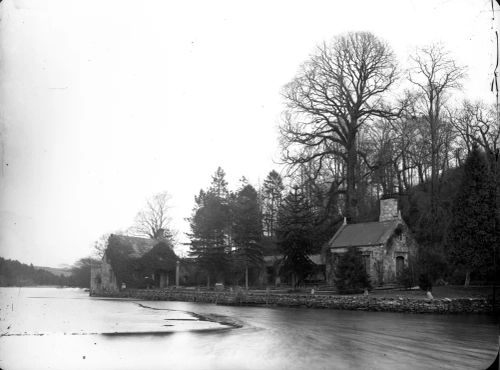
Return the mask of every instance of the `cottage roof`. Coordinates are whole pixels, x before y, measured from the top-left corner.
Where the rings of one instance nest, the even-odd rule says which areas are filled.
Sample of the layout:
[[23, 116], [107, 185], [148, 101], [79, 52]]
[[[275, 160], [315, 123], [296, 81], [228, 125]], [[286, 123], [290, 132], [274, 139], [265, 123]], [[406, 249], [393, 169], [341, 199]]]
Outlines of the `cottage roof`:
[[343, 224], [341, 227], [333, 237], [328, 244], [328, 247], [333, 248], [356, 246], [363, 246], [378, 245], [386, 243], [394, 231], [401, 222], [401, 220], [394, 220], [379, 222], [371, 222], [352, 224]]
[[[277, 254], [273, 255], [265, 255], [263, 258], [264, 262], [267, 267], [271, 266], [277, 262], [281, 261], [283, 258], [283, 254]], [[317, 253], [319, 254], [309, 254], [308, 256], [312, 263], [319, 265], [324, 264], [321, 254]]]
[[116, 235], [114, 234], [110, 236], [110, 240], [112, 237], [116, 243], [123, 247], [123, 250], [129, 252], [127, 257], [134, 258], [139, 258], [151, 250], [156, 245], [160, 242], [155, 239], [150, 239], [130, 236], [120, 235]]

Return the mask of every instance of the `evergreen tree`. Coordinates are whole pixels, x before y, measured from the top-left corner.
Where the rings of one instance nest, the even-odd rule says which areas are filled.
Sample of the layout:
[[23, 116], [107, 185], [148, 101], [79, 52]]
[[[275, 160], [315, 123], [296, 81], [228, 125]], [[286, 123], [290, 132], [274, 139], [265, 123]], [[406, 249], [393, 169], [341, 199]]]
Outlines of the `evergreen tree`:
[[209, 192], [213, 195], [218, 198], [223, 202], [228, 198], [229, 193], [227, 187], [227, 182], [225, 179], [225, 171], [220, 167], [218, 167], [215, 173], [212, 177], [212, 181], [210, 187]]
[[282, 196], [284, 189], [283, 180], [279, 173], [274, 170], [272, 170], [265, 179], [263, 185], [263, 218], [265, 231], [267, 236], [275, 236], [277, 220], [278, 210], [282, 201]]
[[353, 293], [366, 288], [371, 288], [369, 277], [364, 266], [361, 253], [355, 247], [351, 247], [344, 253], [340, 256], [336, 270], [335, 285], [340, 293]]
[[250, 185], [246, 185], [239, 191], [233, 208], [234, 212], [234, 222], [233, 226], [234, 240], [237, 258], [242, 262], [245, 269], [245, 286], [248, 290], [248, 270], [250, 266], [259, 266], [263, 262], [262, 248], [260, 244], [262, 236], [262, 228], [260, 208], [258, 202], [258, 196], [256, 190]]
[[287, 195], [283, 201], [278, 213], [278, 226], [277, 231], [278, 245], [283, 253], [283, 266], [285, 273], [291, 276], [291, 282], [294, 289], [312, 270], [312, 263], [308, 256], [312, 249], [313, 214], [309, 205], [303, 193], [298, 187], [294, 187], [292, 192]]
[[447, 232], [446, 248], [449, 260], [457, 267], [463, 268], [466, 274], [465, 286], [469, 285], [471, 272], [475, 272], [488, 266], [493, 256], [493, 247], [495, 243], [495, 206], [494, 185], [491, 174], [483, 153], [475, 146], [470, 153], [464, 165], [463, 177], [452, 208], [451, 220]]
[[214, 277], [218, 280], [222, 280], [228, 265], [228, 251], [230, 248], [230, 239], [228, 233], [230, 218], [230, 209], [229, 204], [230, 198], [230, 194], [227, 189], [227, 184], [224, 171], [219, 167], [212, 179], [211, 185], [208, 191], [200, 191], [199, 196], [195, 197], [195, 208], [190, 219], [191, 232], [189, 236], [191, 240], [191, 245], [189, 254], [196, 259], [199, 267], [206, 271], [207, 275], [207, 285], [210, 285], [210, 277]]

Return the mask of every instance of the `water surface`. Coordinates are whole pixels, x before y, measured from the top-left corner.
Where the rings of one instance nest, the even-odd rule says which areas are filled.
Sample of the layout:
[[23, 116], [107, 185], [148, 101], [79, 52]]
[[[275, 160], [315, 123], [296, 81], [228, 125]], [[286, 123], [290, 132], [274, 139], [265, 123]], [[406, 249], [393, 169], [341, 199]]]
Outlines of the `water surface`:
[[91, 298], [80, 289], [32, 288], [0, 288], [0, 368], [5, 369], [283, 369], [484, 369], [492, 362], [498, 349], [498, 323], [492, 315], [442, 315], [389, 313], [288, 308], [233, 307], [187, 302], [166, 302]]

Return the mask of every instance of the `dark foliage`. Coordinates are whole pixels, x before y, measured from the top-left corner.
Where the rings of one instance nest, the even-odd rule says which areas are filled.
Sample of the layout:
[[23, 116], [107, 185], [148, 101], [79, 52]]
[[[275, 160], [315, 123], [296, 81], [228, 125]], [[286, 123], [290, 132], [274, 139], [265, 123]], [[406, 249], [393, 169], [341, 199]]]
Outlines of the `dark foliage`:
[[251, 185], [246, 185], [239, 191], [233, 206], [233, 227], [234, 243], [236, 248], [235, 253], [235, 257], [242, 263], [245, 270], [245, 284], [248, 288], [248, 268], [251, 266], [260, 266], [263, 261], [262, 247], [260, 243], [262, 238], [262, 225], [261, 214], [256, 191]]
[[414, 271], [415, 276], [423, 275], [426, 281], [432, 282], [440, 278], [446, 278], [449, 273], [449, 268], [444, 248], [445, 233], [449, 226], [453, 211], [452, 206], [453, 200], [456, 196], [463, 172], [463, 168], [454, 168], [444, 172], [440, 178], [439, 187], [435, 195], [436, 207], [435, 213], [431, 212], [431, 196], [427, 189], [431, 188], [429, 183], [422, 183], [412, 188], [407, 196], [400, 197], [400, 203], [402, 210], [402, 214], [418, 244], [417, 259], [415, 262]]
[[363, 263], [362, 256], [358, 249], [352, 247], [340, 256], [336, 269], [335, 284], [340, 294], [341, 293], [357, 293], [362, 291], [365, 289], [371, 289], [371, 286], [367, 272]]
[[293, 288], [305, 278], [312, 270], [312, 263], [308, 256], [311, 252], [312, 248], [313, 221], [314, 217], [309, 204], [301, 190], [297, 186], [285, 197], [278, 214], [278, 226], [277, 233], [278, 245], [283, 254], [283, 271], [291, 277], [291, 281]]
[[274, 170], [272, 170], [265, 179], [263, 185], [263, 220], [266, 236], [275, 236], [276, 232], [278, 210], [282, 201], [284, 187], [282, 178], [279, 173]]
[[150, 285], [157, 285], [153, 278], [156, 273], [175, 271], [177, 257], [174, 252], [171, 245], [165, 241], [160, 242], [153, 247], [149, 252], [138, 258], [130, 257], [133, 255], [131, 246], [126, 244], [121, 244], [116, 240], [110, 237], [106, 253], [106, 257], [111, 265], [116, 275], [117, 279], [120, 283], [125, 283], [127, 287], [134, 288], [141, 288]]
[[404, 267], [400, 274], [397, 278], [399, 284], [401, 285], [406, 289], [412, 288], [412, 287], [416, 285], [416, 283], [413, 268], [412, 270], [409, 266], [405, 266], [407, 267]]
[[207, 273], [207, 284], [211, 277], [219, 281], [223, 281], [230, 267], [229, 251], [230, 247], [231, 213], [230, 203], [231, 199], [230, 195], [227, 189], [227, 184], [224, 171], [219, 167], [212, 179], [211, 187], [206, 191], [201, 190], [199, 196], [195, 197], [195, 208], [192, 216], [190, 220], [191, 233], [188, 235], [191, 241], [189, 255], [194, 257], [199, 267]]
[[178, 258], [173, 250], [172, 245], [164, 241], [162, 241], [157, 244], [148, 252], [143, 255], [140, 259], [141, 266], [143, 272], [151, 274], [157, 271], [162, 271], [166, 272], [175, 271], [176, 265]]
[[68, 285], [73, 286], [86, 288], [90, 288], [90, 282], [91, 272], [90, 274], [92, 264], [99, 262], [94, 259], [86, 257], [88, 258], [83, 258], [77, 261], [74, 265], [71, 270], [71, 276], [68, 277]]
[[420, 289], [426, 291], [431, 291], [432, 289], [433, 283], [431, 279], [429, 274], [425, 274], [423, 273], [419, 275], [419, 279], [418, 281]]
[[419, 276], [419, 286], [424, 290], [431, 290], [424, 288], [420, 285], [421, 281], [427, 281], [424, 285], [432, 287], [434, 281], [446, 275], [448, 269], [448, 265], [441, 248], [432, 249], [424, 245], [420, 245], [417, 252], [418, 253], [417, 258], [416, 265], [417, 272]]
[[191, 241], [190, 256], [195, 258], [199, 266], [207, 272], [209, 276], [219, 279], [224, 275], [224, 271], [227, 269], [228, 259], [226, 254], [227, 242], [225, 231], [227, 226], [228, 207], [212, 194], [203, 194], [203, 198], [191, 219]]
[[446, 238], [446, 251], [450, 262], [456, 267], [462, 267], [466, 273], [466, 285], [471, 272], [489, 268], [494, 257], [493, 248], [495, 244], [495, 224], [496, 214], [494, 184], [490, 169], [483, 153], [475, 145], [464, 164], [464, 174], [460, 186], [453, 203], [451, 219]]
[[68, 283], [67, 278], [61, 275], [59, 276], [55, 275], [50, 272], [40, 269], [35, 268], [32, 264], [28, 265], [15, 260], [5, 259], [0, 256], [0, 286], [21, 286], [44, 285], [67, 285]]
[[47, 285], [68, 286], [88, 288], [90, 284], [90, 271], [91, 265], [97, 261], [91, 258], [83, 258], [77, 261], [71, 269], [71, 275], [67, 276], [61, 274], [57, 275], [43, 269], [34, 267], [32, 264], [28, 265], [15, 260], [8, 260], [0, 257], [0, 286], [28, 286]]
[[431, 186], [427, 183], [422, 183], [412, 188], [407, 197], [400, 197], [400, 202], [402, 210], [402, 215], [410, 228], [419, 245], [435, 249], [443, 243], [445, 237], [444, 233], [448, 226], [451, 218], [452, 210], [452, 203], [458, 189], [462, 176], [463, 169], [459, 168], [454, 168], [447, 171], [441, 176], [439, 190], [436, 195], [437, 207], [436, 213], [437, 217], [433, 216], [430, 211], [430, 206], [431, 200], [430, 193], [426, 190]]

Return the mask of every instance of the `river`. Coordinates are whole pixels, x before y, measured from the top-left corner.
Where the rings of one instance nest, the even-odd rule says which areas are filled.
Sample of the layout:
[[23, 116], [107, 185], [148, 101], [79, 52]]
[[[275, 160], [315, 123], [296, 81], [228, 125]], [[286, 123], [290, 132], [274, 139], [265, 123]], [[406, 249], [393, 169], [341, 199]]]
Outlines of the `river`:
[[4, 370], [17, 369], [439, 369], [484, 369], [492, 363], [498, 349], [498, 318], [486, 315], [445, 315], [326, 310], [295, 308], [232, 307], [188, 302], [164, 302], [92, 298], [81, 289], [33, 288], [0, 288], [0, 368]]

